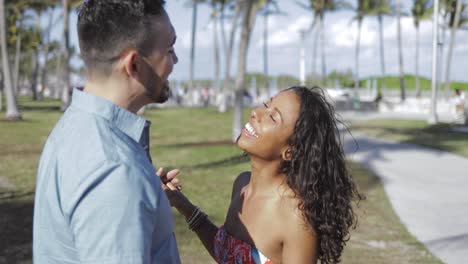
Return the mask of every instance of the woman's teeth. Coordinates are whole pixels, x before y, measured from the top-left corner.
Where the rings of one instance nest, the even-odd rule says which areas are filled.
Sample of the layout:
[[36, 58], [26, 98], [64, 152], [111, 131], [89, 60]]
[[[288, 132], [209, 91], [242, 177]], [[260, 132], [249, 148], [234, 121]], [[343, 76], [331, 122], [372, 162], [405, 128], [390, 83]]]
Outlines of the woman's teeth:
[[258, 136], [255, 131], [253, 127], [250, 123], [246, 123], [245, 128], [248, 133], [257, 138], [258, 138]]

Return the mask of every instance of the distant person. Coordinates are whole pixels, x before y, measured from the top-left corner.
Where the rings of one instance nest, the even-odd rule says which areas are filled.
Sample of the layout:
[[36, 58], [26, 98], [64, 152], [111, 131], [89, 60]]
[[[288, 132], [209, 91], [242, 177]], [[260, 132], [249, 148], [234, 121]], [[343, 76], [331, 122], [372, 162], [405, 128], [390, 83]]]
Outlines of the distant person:
[[462, 119], [464, 115], [465, 105], [465, 94], [464, 90], [460, 88], [456, 88], [455, 91], [455, 96], [453, 99], [453, 103], [455, 107], [455, 111], [454, 114], [456, 119]]
[[205, 85], [202, 89], [201, 93], [203, 106], [206, 107], [208, 107], [210, 103], [210, 92], [208, 87], [206, 86]]
[[237, 142], [238, 147], [250, 156], [251, 171], [241, 173], [233, 184], [231, 200], [224, 224], [219, 227], [214, 225], [201, 210], [190, 202], [183, 193], [173, 188], [164, 187], [171, 203], [186, 219], [190, 229], [195, 232], [212, 257], [220, 264], [242, 263], [246, 264], [287, 263], [301, 264], [306, 263], [335, 263], [339, 262], [351, 228], [355, 222], [352, 201], [361, 197], [347, 168], [344, 154], [339, 136], [333, 108], [326, 100], [322, 90], [315, 88], [311, 90], [304, 87], [293, 87], [279, 93], [273, 98], [251, 112], [250, 120], [245, 126]]
[[38, 264], [67, 263], [106, 263], [139, 264], [162, 263], [166, 264], [181, 263], [174, 234], [172, 209], [157, 177], [149, 155], [149, 133], [150, 123], [136, 114], [139, 109], [150, 103], [165, 103], [170, 93], [168, 78], [178, 60], [173, 47], [176, 39], [176, 34], [161, 0], [88, 0], [83, 3], [78, 16], [78, 36], [81, 54], [87, 67], [87, 82], [83, 90], [74, 89], [72, 103], [51, 133], [45, 145], [38, 168], [34, 214], [33, 263]]

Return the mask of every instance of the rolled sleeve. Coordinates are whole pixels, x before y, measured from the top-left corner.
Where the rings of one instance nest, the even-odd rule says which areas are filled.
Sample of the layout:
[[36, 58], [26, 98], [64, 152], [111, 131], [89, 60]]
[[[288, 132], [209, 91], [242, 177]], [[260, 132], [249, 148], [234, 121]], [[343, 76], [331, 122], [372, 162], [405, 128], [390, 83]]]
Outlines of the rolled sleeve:
[[105, 163], [93, 172], [94, 175], [89, 177], [78, 185], [71, 197], [69, 221], [71, 230], [73, 234], [76, 248], [81, 263], [151, 263], [152, 234], [155, 226], [154, 217], [160, 192], [155, 187], [156, 182], [149, 179], [145, 173], [133, 167], [122, 164], [111, 164]]

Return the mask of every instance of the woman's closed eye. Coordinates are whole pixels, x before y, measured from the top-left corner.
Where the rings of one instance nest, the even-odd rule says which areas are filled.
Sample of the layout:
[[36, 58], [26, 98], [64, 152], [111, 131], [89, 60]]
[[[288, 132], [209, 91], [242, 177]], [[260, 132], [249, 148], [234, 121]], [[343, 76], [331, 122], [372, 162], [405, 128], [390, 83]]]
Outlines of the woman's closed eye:
[[[271, 115], [269, 115], [270, 117], [273, 121], [274, 122], [276, 123], [276, 120], [273, 115], [269, 114]], [[265, 102], [263, 102], [264, 107], [268, 109], [269, 107], [267, 103]]]

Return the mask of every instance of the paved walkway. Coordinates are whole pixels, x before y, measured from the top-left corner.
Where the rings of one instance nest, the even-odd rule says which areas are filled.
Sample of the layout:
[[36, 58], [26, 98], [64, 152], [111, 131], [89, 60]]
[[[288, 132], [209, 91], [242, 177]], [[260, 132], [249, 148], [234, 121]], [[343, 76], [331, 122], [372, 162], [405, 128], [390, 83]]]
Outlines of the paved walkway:
[[462, 264], [468, 263], [468, 159], [449, 153], [408, 144], [404, 144], [361, 136], [354, 135], [360, 147], [356, 152], [355, 144], [349, 138], [345, 140], [345, 150], [349, 157], [356, 161], [361, 163], [381, 178], [382, 182], [395, 211], [409, 231], [413, 235], [420, 241], [436, 256], [446, 263], [453, 264]]

